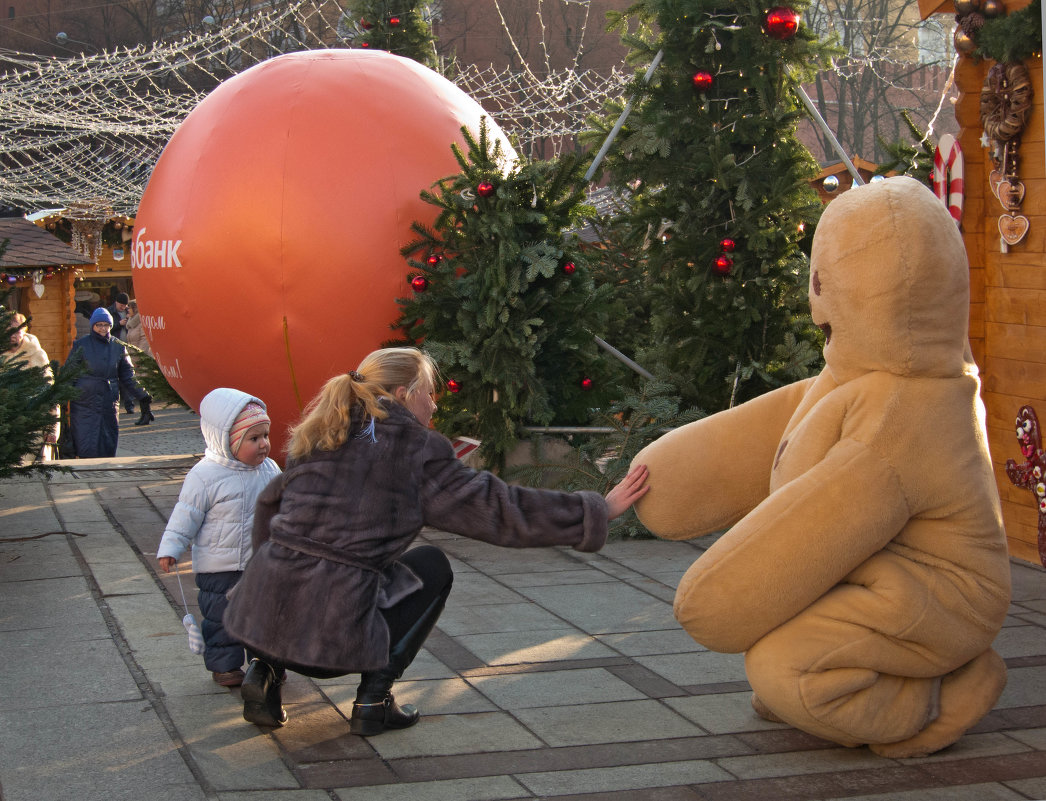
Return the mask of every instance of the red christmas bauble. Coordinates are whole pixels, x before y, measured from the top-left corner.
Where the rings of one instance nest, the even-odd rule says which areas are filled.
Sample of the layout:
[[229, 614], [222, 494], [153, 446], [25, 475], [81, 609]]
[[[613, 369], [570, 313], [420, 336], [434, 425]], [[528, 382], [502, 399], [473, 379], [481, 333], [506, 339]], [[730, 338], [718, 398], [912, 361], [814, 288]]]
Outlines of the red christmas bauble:
[[362, 41], [360, 44], [360, 47], [365, 49], [370, 47], [370, 43], [366, 41]]
[[569, 275], [575, 273], [576, 269], [576, 266], [574, 262], [568, 262], [563, 265], [562, 269], [565, 273]]
[[427, 263], [432, 266], [437, 265], [443, 258], [443, 256], [439, 254], [430, 254], [427, 259]]
[[449, 379], [446, 383], [446, 387], [449, 392], [455, 393], [460, 392], [461, 386], [459, 382], [453, 379]]
[[492, 183], [484, 181], [484, 182], [479, 183], [476, 190], [478, 195], [485, 198], [490, 196], [494, 193], [495, 189], [494, 185]]
[[423, 292], [427, 290], [429, 285], [428, 279], [422, 275], [415, 275], [411, 280], [411, 287], [416, 292]]
[[581, 384], [581, 388], [584, 390], [591, 390], [594, 385], [593, 379], [587, 377], [582, 379]]
[[369, 30], [374, 26], [365, 19], [361, 19], [359, 23], [361, 28], [364, 30]]
[[766, 16], [766, 31], [773, 39], [784, 40], [791, 39], [797, 32], [800, 20], [800, 14], [793, 9], [784, 6], [771, 9]]
[[394, 16], [389, 18], [389, 24], [394, 27], [399, 26], [401, 21], [398, 16]]
[[698, 90], [703, 92], [711, 88], [713, 81], [713, 77], [711, 73], [702, 70], [695, 73], [692, 79], [694, 87]]
[[720, 275], [730, 275], [734, 263], [731, 257], [724, 255], [720, 255], [715, 261], [714, 266], [715, 272]]
[[736, 242], [731, 238], [723, 238], [720, 243], [720, 249], [725, 253], [733, 252], [736, 248]]

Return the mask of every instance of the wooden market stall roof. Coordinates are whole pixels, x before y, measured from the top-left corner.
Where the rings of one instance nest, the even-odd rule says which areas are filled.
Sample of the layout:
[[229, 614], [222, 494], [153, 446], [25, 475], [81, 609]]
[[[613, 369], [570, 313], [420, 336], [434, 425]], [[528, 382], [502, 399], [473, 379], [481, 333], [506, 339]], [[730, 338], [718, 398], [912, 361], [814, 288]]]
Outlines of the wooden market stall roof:
[[954, 4], [952, 0], [917, 0], [921, 18], [926, 19], [930, 16], [936, 13], [946, 13], [955, 14]]
[[[844, 161], [837, 161], [823, 166], [818, 175], [811, 179], [810, 184], [817, 192], [822, 202], [826, 204], [852, 186], [854, 180], [847, 166]], [[879, 169], [879, 165], [868, 161], [854, 154], [850, 160], [864, 182], [870, 181]], [[825, 179], [832, 175], [839, 180], [834, 190], [825, 187]], [[894, 175], [896, 172], [890, 171], [887, 175]]]
[[62, 240], [23, 217], [0, 218], [0, 242], [8, 240], [6, 248], [0, 256], [0, 268], [25, 268], [63, 266], [94, 265], [93, 261], [83, 256]]

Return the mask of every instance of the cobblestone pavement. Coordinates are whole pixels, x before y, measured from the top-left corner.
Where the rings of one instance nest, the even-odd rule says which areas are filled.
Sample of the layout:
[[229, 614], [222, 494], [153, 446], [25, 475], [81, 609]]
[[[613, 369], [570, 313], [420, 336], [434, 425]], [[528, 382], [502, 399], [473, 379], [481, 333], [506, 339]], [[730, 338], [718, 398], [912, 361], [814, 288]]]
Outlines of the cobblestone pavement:
[[[1009, 667], [1009, 683], [995, 710], [955, 746], [926, 759], [890, 760], [833, 745], [753, 715], [741, 656], [710, 653], [685, 636], [672, 616], [673, 587], [708, 542], [613, 542], [597, 555], [562, 549], [508, 551], [433, 530], [422, 537], [448, 551], [456, 571], [455, 586], [443, 618], [397, 689], [397, 699], [419, 705], [424, 719], [413, 729], [360, 739], [347, 730], [356, 677], [317, 682], [291, 674], [285, 699], [291, 720], [273, 732], [243, 722], [238, 691], [219, 688], [186, 645], [178, 577], [157, 573], [154, 553], [184, 475], [204, 449], [195, 415], [180, 409], [160, 409], [155, 424], [135, 429], [126, 414], [117, 459], [76, 461], [70, 474], [0, 482], [0, 634], [4, 684], [0, 699], [0, 801], [415, 801], [476, 801], [544, 798], [568, 801], [829, 801], [1003, 801], [1046, 798], [1046, 583], [1042, 569], [1015, 559], [1012, 611], [996, 645]], [[184, 563], [180, 570], [190, 608], [195, 611], [193, 577]]]
[[195, 413], [177, 406], [153, 408], [156, 419], [147, 426], [137, 426], [133, 424], [139, 417], [139, 412], [120, 414], [120, 432], [117, 453], [117, 457], [136, 456], [166, 456], [174, 454], [186, 454], [202, 456], [205, 446], [198, 417]]

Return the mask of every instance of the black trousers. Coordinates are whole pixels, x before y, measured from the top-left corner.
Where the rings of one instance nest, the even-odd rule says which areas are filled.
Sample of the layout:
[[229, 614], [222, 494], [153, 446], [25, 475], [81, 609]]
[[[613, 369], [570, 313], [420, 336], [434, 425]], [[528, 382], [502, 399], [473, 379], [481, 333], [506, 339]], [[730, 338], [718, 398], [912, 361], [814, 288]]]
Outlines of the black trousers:
[[428, 545], [424, 545], [408, 550], [399, 560], [408, 566], [423, 582], [422, 588], [408, 596], [394, 606], [381, 611], [389, 627], [390, 635], [390, 646], [398, 643], [438, 596], [449, 594], [453, 581], [453, 571], [445, 554], [438, 548]]
[[[429, 545], [422, 545], [409, 550], [399, 560], [413, 571], [422, 582], [423, 586], [390, 608], [380, 610], [389, 628], [390, 636], [390, 648], [397, 644], [439, 596], [449, 594], [453, 581], [453, 572], [447, 557], [440, 549]], [[317, 679], [335, 678], [347, 674], [339, 672], [331, 672], [292, 663], [275, 661], [262, 654], [252, 654], [248, 651], [248, 657], [257, 656], [272, 665], [279, 676], [286, 669]]]

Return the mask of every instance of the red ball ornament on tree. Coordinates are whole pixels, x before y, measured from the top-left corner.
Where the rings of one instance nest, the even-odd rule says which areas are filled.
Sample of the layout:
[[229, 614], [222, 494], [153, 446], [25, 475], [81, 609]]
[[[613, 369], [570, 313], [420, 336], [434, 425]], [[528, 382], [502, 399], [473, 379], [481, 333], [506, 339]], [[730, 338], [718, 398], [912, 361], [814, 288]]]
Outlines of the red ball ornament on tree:
[[439, 254], [432, 254], [427, 257], [427, 262], [430, 266], [434, 266], [438, 264], [443, 258], [443, 256]]
[[575, 263], [571, 261], [564, 264], [562, 268], [564, 272], [569, 275], [574, 274], [577, 269]]
[[703, 70], [694, 73], [692, 80], [694, 87], [699, 91], [704, 92], [711, 88], [713, 81], [713, 77], [711, 73]]
[[429, 283], [428, 279], [422, 275], [415, 275], [411, 280], [411, 286], [414, 291], [419, 293], [424, 292], [428, 289]]
[[594, 385], [593, 379], [587, 377], [582, 379], [581, 384], [581, 388], [587, 391], [592, 389]]
[[399, 26], [401, 21], [398, 16], [393, 16], [389, 18], [389, 24], [394, 27]]
[[478, 195], [485, 198], [489, 197], [494, 194], [495, 188], [492, 183], [484, 181], [479, 183], [476, 190]]
[[361, 48], [366, 49], [370, 47], [370, 43], [366, 41], [361, 41], [360, 45]]
[[720, 248], [724, 253], [728, 253], [733, 252], [736, 248], [736, 242], [731, 238], [723, 238], [720, 243]]
[[725, 276], [730, 275], [734, 263], [732, 258], [725, 255], [721, 255], [715, 260], [714, 267], [715, 271], [718, 275]]
[[770, 10], [766, 16], [766, 30], [769, 36], [775, 39], [782, 40], [792, 39], [797, 32], [800, 20], [800, 14], [793, 9], [786, 7], [777, 7]]
[[359, 23], [361, 28], [364, 30], [369, 30], [374, 26], [365, 19], [361, 19]]
[[449, 392], [453, 393], [457, 393], [460, 391], [461, 387], [460, 383], [453, 379], [449, 379], [446, 383], [446, 387]]

